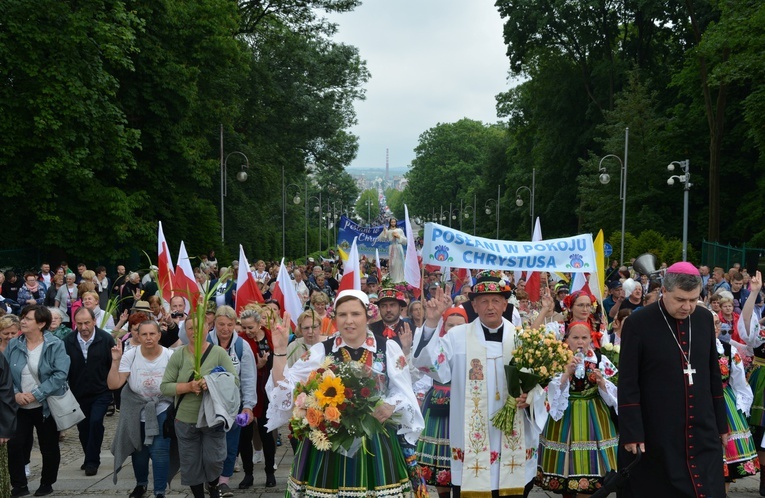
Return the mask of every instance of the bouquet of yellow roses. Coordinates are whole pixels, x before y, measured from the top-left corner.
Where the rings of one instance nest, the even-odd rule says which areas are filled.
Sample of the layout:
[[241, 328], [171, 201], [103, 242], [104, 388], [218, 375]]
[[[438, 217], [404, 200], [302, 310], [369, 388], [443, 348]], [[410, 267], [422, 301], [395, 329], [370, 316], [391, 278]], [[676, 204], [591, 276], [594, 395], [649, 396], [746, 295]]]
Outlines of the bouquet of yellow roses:
[[306, 382], [297, 384], [293, 392], [294, 402], [292, 417], [289, 422], [292, 437], [301, 440], [308, 437], [316, 449], [323, 451], [338, 451], [350, 457], [357, 451], [359, 446], [364, 446], [366, 438], [378, 432], [385, 432], [385, 428], [372, 414], [377, 405], [382, 402], [382, 388], [385, 384], [384, 376], [374, 373], [370, 366], [360, 362], [337, 362], [331, 357], [327, 357], [323, 365], [310, 374]]
[[505, 367], [505, 372], [509, 395], [504, 405], [492, 418], [493, 425], [509, 435], [512, 434], [516, 408], [516, 399], [523, 392], [527, 393], [538, 384], [544, 388], [556, 374], [562, 372], [573, 357], [573, 352], [551, 332], [545, 326], [537, 329], [527, 328], [517, 330], [512, 360]]

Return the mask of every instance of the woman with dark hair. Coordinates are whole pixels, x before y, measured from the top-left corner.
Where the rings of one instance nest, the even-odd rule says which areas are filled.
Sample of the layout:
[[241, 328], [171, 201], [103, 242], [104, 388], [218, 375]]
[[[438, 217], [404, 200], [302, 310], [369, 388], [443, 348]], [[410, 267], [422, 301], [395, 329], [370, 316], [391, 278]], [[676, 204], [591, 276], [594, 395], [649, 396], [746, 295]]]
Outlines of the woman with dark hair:
[[59, 432], [48, 406], [47, 396], [64, 394], [70, 363], [63, 342], [47, 331], [51, 322], [51, 312], [43, 306], [33, 305], [22, 308], [20, 324], [22, 334], [11, 341], [5, 353], [11, 368], [16, 401], [24, 415], [17, 418], [17, 431], [8, 443], [9, 469], [13, 491], [11, 496], [22, 496], [29, 493], [24, 468], [27, 442], [36, 429], [42, 460], [42, 469], [40, 485], [34, 496], [44, 496], [53, 493], [52, 485], [56, 482], [60, 463]]
[[[381, 402], [369, 416], [388, 428], [367, 438], [364, 448], [349, 456], [327, 448], [328, 440], [313, 442], [314, 437], [302, 439], [295, 455], [286, 493], [286, 497], [310, 496], [337, 495], [351, 489], [362, 495], [408, 496], [413, 490], [398, 433], [410, 444], [415, 445], [424, 424], [412, 387], [412, 382], [403, 352], [396, 342], [374, 334], [367, 328], [367, 309], [369, 302], [367, 295], [360, 290], [346, 290], [341, 292], [335, 302], [338, 335], [315, 345], [291, 368], [286, 366], [289, 329], [280, 325], [275, 328], [273, 336], [274, 352], [274, 364], [267, 388], [272, 400], [268, 412], [268, 428], [272, 430], [289, 422], [295, 407], [293, 392], [297, 383], [306, 381], [311, 374], [327, 362], [348, 363], [355, 364], [361, 369], [369, 368], [380, 377]], [[395, 424], [390, 418], [395, 415]]]
[[405, 281], [404, 267], [405, 257], [404, 246], [407, 242], [407, 238], [402, 229], [397, 226], [397, 219], [391, 218], [388, 225], [378, 237], [377, 240], [390, 243], [389, 247], [388, 274], [392, 283], [399, 283]]
[[618, 445], [618, 435], [608, 407], [617, 408], [617, 387], [607, 379], [616, 373], [616, 367], [604, 356], [600, 355], [593, 348], [590, 322], [574, 320], [567, 325], [564, 341], [575, 354], [572, 362], [567, 365], [564, 372], [555, 376], [548, 386], [548, 398], [550, 405], [550, 418], [540, 439], [539, 472], [536, 483], [541, 489], [572, 494], [593, 494], [602, 484], [603, 476], [611, 470], [615, 470]]

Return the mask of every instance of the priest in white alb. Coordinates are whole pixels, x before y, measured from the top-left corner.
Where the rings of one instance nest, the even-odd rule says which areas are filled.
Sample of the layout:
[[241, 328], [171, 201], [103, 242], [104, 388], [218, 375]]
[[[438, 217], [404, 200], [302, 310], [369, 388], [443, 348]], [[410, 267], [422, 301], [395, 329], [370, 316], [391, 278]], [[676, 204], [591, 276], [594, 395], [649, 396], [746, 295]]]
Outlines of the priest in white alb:
[[539, 436], [547, 420], [544, 391], [538, 385], [529, 393], [516, 398], [517, 408], [512, 434], [508, 435], [492, 425], [491, 419], [504, 405], [508, 395], [504, 366], [510, 362], [515, 345], [516, 325], [503, 317], [511, 291], [502, 282], [500, 272], [483, 272], [478, 275], [469, 297], [478, 318], [469, 323], [452, 328], [442, 338], [435, 334], [440, 316], [451, 304], [440, 288], [434, 298], [425, 304], [427, 322], [415, 333], [413, 365], [440, 383], [451, 383], [450, 418], [450, 438], [452, 445], [451, 473], [455, 497], [474, 498], [487, 498], [503, 496], [528, 496], [536, 476]]

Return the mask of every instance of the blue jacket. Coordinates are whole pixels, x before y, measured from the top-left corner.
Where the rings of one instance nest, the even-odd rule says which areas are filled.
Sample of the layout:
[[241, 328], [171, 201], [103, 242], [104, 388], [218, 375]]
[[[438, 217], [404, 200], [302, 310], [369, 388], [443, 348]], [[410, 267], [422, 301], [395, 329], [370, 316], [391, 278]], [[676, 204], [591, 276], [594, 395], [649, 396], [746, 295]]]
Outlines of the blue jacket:
[[[38, 366], [38, 377], [41, 383], [32, 393], [38, 402], [42, 404], [43, 416], [47, 418], [50, 413], [46, 398], [51, 395], [63, 395], [71, 360], [66, 352], [63, 342], [47, 331], [43, 337], [43, 341], [40, 362]], [[26, 343], [26, 337], [22, 335], [11, 340], [4, 353], [10, 365], [15, 394], [21, 392], [21, 373], [27, 362], [28, 353]]]

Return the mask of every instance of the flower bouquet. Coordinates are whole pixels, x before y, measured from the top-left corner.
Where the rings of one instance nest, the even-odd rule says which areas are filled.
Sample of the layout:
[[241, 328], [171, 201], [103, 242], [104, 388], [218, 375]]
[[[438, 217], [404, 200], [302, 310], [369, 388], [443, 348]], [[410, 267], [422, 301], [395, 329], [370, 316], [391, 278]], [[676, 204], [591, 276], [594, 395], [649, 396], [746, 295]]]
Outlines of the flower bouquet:
[[[613, 363], [613, 365], [618, 366], [619, 362], [620, 352], [620, 346], [610, 343], [606, 343], [601, 348], [601, 354]], [[618, 371], [607, 378], [616, 385], [618, 385]]]
[[508, 435], [512, 434], [516, 408], [516, 398], [523, 393], [527, 393], [538, 384], [545, 387], [556, 374], [562, 372], [573, 357], [573, 352], [562, 342], [556, 339], [555, 335], [544, 326], [537, 329], [525, 328], [518, 331], [515, 338], [515, 347], [512, 360], [505, 367], [505, 371], [509, 395], [504, 405], [492, 418], [493, 425]]
[[375, 374], [370, 365], [360, 362], [338, 362], [329, 356], [322, 366], [311, 373], [305, 382], [297, 384], [293, 392], [294, 402], [292, 417], [289, 423], [293, 438], [300, 440], [308, 437], [316, 449], [322, 451], [336, 451], [351, 458], [359, 448], [365, 446], [366, 438], [380, 432], [386, 432], [385, 428], [372, 414], [377, 405], [382, 402], [382, 388], [385, 384], [384, 376]]

